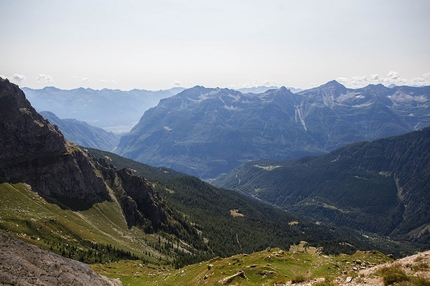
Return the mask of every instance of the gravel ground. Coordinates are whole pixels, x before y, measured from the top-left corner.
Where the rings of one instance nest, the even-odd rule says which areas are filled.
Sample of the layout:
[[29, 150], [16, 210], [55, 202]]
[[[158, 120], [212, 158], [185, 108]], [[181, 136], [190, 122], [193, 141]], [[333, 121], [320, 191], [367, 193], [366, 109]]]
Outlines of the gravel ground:
[[123, 284], [118, 280], [111, 280], [96, 273], [86, 264], [60, 256], [51, 252], [39, 249], [37, 246], [31, 245], [13, 237], [0, 232], [0, 285], [65, 285], [69, 286], [74, 285], [115, 286], [119, 286]]

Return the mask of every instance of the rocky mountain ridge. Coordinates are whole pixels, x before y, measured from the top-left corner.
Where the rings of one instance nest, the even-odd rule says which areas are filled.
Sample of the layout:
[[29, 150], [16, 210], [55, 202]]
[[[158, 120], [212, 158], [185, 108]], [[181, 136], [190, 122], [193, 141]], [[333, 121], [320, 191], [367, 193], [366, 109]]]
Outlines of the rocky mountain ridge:
[[[25, 183], [31, 186], [32, 190], [38, 193], [45, 198], [59, 203], [63, 207], [74, 209], [86, 209], [95, 203], [106, 201], [119, 200], [129, 227], [134, 226], [144, 227], [146, 231], [152, 231], [168, 225], [167, 220], [176, 220], [168, 214], [169, 210], [147, 181], [139, 177], [135, 177], [125, 170], [117, 170], [102, 159], [94, 159], [87, 153], [74, 144], [66, 141], [56, 126], [51, 124], [39, 114], [35, 110], [26, 99], [24, 93], [15, 85], [6, 80], [0, 79], [0, 145], [4, 147], [0, 155], [0, 183], [6, 182], [13, 183]], [[134, 182], [132, 185], [129, 180]]]
[[46, 87], [41, 89], [22, 88], [27, 98], [38, 112], [47, 111], [53, 112], [57, 116], [62, 119], [75, 119], [80, 121], [84, 121], [93, 126], [101, 128], [109, 132], [113, 132], [117, 134], [128, 132], [139, 120], [144, 111], [151, 107], [157, 105], [160, 99], [173, 96], [184, 89], [178, 87], [167, 90], [152, 91], [135, 89], [127, 91], [108, 89], [96, 90], [88, 88], [80, 88], [69, 90], [64, 90], [53, 87]]
[[214, 178], [235, 168], [244, 162], [261, 159], [290, 159], [308, 155], [323, 154], [352, 142], [375, 139], [405, 133], [430, 125], [430, 87], [400, 87], [388, 88], [381, 85], [372, 85], [359, 89], [348, 89], [334, 80], [324, 85], [309, 90], [293, 93], [284, 87], [259, 94], [244, 94], [235, 90], [197, 86], [160, 101], [159, 105], [145, 112], [138, 124], [127, 134], [122, 137], [115, 152], [126, 157], [155, 166], [164, 166], [206, 179]]
[[83, 121], [79, 121], [75, 119], [61, 119], [57, 117], [54, 113], [47, 111], [43, 111], [39, 113], [52, 124], [57, 125], [59, 129], [64, 136], [67, 141], [72, 142], [80, 146], [108, 151], [112, 151], [116, 147], [119, 142], [120, 137], [112, 132], [108, 132], [101, 128], [89, 125], [89, 124]]

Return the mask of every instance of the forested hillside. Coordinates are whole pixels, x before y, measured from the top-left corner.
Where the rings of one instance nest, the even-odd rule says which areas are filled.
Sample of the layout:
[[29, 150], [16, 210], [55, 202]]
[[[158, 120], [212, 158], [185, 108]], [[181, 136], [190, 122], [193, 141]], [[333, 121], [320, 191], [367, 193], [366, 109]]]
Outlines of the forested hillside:
[[215, 181], [215, 185], [226, 188], [233, 189], [314, 219], [319, 221], [397, 237], [408, 237], [429, 247], [430, 199], [430, 127], [403, 135], [367, 142], [355, 143], [319, 157], [305, 157], [297, 160], [285, 161], [262, 161], [250, 162]]

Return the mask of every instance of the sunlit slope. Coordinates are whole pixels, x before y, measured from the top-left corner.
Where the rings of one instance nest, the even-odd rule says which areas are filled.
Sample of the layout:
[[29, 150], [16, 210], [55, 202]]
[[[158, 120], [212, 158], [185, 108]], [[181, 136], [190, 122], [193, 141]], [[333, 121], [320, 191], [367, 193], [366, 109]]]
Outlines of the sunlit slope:
[[[105, 265], [100, 264], [92, 265], [92, 268], [101, 274], [113, 278], [120, 278], [124, 285], [258, 285], [275, 285], [279, 283], [304, 282], [308, 283], [327, 282], [343, 282], [348, 278], [359, 280], [359, 271], [392, 260], [380, 252], [374, 251], [365, 252], [359, 251], [351, 255], [343, 255], [333, 256], [321, 255], [316, 248], [307, 246], [306, 242], [302, 242], [286, 251], [278, 248], [269, 249], [249, 254], [239, 254], [224, 259], [218, 258], [184, 267], [178, 270], [168, 269], [155, 269], [137, 262], [127, 261], [116, 262]], [[337, 284], [321, 284], [325, 285], [339, 285]]]
[[123, 257], [129, 259], [134, 257], [149, 258], [148, 254], [152, 252], [153, 256], [158, 255], [147, 244], [143, 239], [156, 242], [156, 238], [146, 234], [137, 228], [128, 228], [120, 207], [116, 201], [97, 203], [87, 210], [77, 211], [62, 208], [57, 204], [48, 202], [30, 189], [29, 185], [20, 183], [16, 184], [2, 183], [0, 187], [0, 230], [5, 232], [14, 234], [42, 248], [48, 249], [68, 257], [89, 262], [105, 262]]

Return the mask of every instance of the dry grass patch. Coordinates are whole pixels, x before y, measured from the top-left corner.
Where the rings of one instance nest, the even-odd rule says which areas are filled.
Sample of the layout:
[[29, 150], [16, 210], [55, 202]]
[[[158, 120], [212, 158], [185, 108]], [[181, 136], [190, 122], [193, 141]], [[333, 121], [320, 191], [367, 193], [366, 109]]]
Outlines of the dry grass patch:
[[233, 217], [244, 217], [245, 215], [241, 213], [240, 213], [238, 209], [233, 209], [231, 210], [230, 211], [230, 215]]

